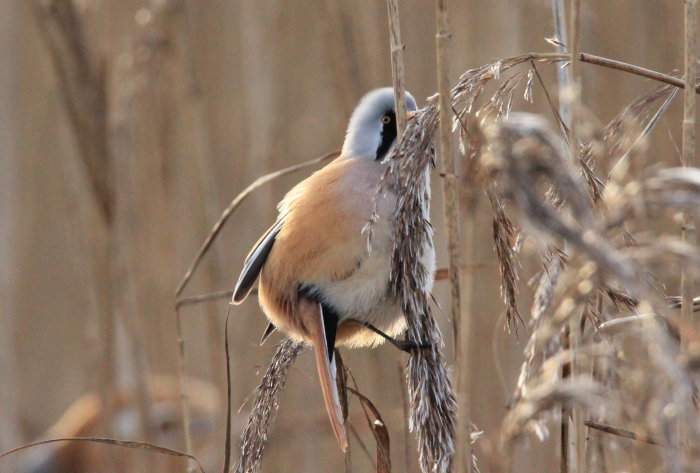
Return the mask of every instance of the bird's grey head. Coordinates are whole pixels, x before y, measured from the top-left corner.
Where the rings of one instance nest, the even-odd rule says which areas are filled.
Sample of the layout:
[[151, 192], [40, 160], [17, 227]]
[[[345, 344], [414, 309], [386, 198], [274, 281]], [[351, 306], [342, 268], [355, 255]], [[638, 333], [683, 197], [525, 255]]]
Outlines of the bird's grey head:
[[[394, 104], [394, 96], [392, 87], [387, 87], [371, 91], [364, 96], [356, 107], [350, 119], [342, 152], [345, 157], [364, 157], [379, 160], [383, 159], [396, 141], [397, 131], [396, 114]], [[406, 112], [414, 112], [417, 108], [416, 103], [413, 97], [406, 91]]]

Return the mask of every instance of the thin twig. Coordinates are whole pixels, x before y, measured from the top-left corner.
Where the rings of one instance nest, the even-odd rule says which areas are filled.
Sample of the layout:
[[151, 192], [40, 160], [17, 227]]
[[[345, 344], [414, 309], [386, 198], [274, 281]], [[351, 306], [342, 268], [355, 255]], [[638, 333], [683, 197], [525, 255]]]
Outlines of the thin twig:
[[390, 34], [391, 61], [392, 71], [392, 81], [394, 92], [395, 106], [397, 122], [397, 140], [400, 140], [406, 128], [406, 112], [403, 52], [404, 46], [401, 39], [398, 4], [397, 0], [387, 0], [387, 4]]
[[[436, 0], [437, 29], [436, 38], [437, 72], [439, 100], [439, 151], [444, 177], [443, 181], [443, 203], [448, 254], [451, 316], [454, 340], [455, 362], [457, 377], [458, 424], [456, 434], [456, 470], [471, 473], [472, 469], [471, 454], [470, 429], [471, 422], [469, 390], [471, 383], [469, 360], [470, 313], [463, 317], [461, 299], [461, 268], [462, 264], [460, 226], [458, 181], [455, 164], [451, 127], [453, 120], [449, 73], [449, 47], [451, 37], [448, 0]], [[468, 241], [467, 245], [474, 245], [475, 241]]]
[[583, 423], [588, 427], [625, 438], [657, 446], [665, 446], [664, 443], [657, 440], [650, 436], [643, 436], [638, 434], [633, 431], [598, 422], [588, 420]]
[[227, 290], [225, 291], [221, 291], [182, 298], [177, 300], [175, 305], [176, 310], [181, 308], [181, 307], [202, 302], [219, 299], [230, 298], [233, 294], [233, 290]]
[[[535, 75], [544, 93], [548, 103], [561, 129], [564, 138], [568, 143], [569, 130], [568, 126], [569, 118], [569, 113], [568, 106], [564, 107], [564, 101], [559, 100], [559, 109], [556, 108], [546, 85], [534, 61], [530, 61]], [[563, 114], [566, 109], [566, 122], [564, 119]], [[559, 87], [561, 91], [561, 85]]]
[[401, 403], [403, 415], [403, 420], [402, 424], [403, 426], [404, 456], [404, 471], [411, 471], [410, 464], [411, 466], [410, 443], [410, 436], [409, 434], [410, 430], [408, 424], [409, 415], [408, 402], [403, 386], [405, 383], [405, 378], [404, 371], [400, 363], [397, 365], [398, 371], [398, 378], [400, 389], [399, 389], [401, 396]]
[[[564, 0], [552, 0], [552, 13], [555, 36], [561, 43], [556, 45], [557, 52], [566, 53], [566, 46], [568, 42], [568, 36], [566, 26]], [[557, 70], [557, 75], [560, 92], [568, 88], [571, 82], [570, 69], [567, 67], [559, 67]], [[560, 98], [559, 103], [559, 116], [565, 127], [569, 127], [570, 117], [568, 103]]]
[[627, 160], [632, 152], [636, 150], [640, 144], [646, 139], [659, 121], [663, 117], [673, 101], [679, 89], [677, 88], [669, 88], [670, 92], [665, 100], [654, 115], [649, 120], [642, 131], [637, 137], [630, 147], [610, 169], [608, 173], [608, 179], [615, 171], [615, 170]]
[[372, 464], [373, 467], [376, 471], [376, 463], [375, 459], [372, 455], [362, 439], [356, 429], [352, 423], [348, 423], [348, 429], [360, 446], [362, 451], [366, 455], [368, 459]]
[[269, 182], [278, 178], [302, 169], [325, 161], [340, 155], [340, 151], [335, 151], [322, 156], [264, 175], [257, 179], [233, 199], [229, 205], [220, 216], [195, 257], [176, 290], [175, 295], [179, 296], [186, 286], [206, 253], [228, 219], [241, 203], [253, 192], [261, 186]]
[[[581, 118], [582, 80], [580, 74], [581, 26], [580, 20], [581, 0], [571, 0], [570, 5], [569, 32], [569, 50], [573, 59], [570, 64], [570, 82], [565, 93], [569, 94], [569, 128], [570, 132], [569, 149], [571, 163], [579, 163], [579, 125]], [[581, 421], [582, 407], [573, 405], [570, 410], [571, 417], [569, 427], [572, 435], [569, 441], [573, 442], [574, 449], [573, 456], [565, 459], [568, 464], [568, 471], [572, 471], [572, 465], [577, 473], [584, 473], [585, 448], [585, 432]], [[578, 352], [582, 342], [581, 321], [582, 314], [576, 313], [570, 317], [568, 326], [569, 342], [573, 354], [570, 364], [570, 377], [575, 383], [580, 372]], [[568, 254], [568, 243], [565, 241], [564, 252]]]
[[149, 450], [172, 456], [185, 457], [196, 463], [200, 472], [205, 473], [204, 469], [195, 456], [173, 449], [145, 442], [97, 437], [66, 437], [62, 438], [44, 440], [31, 443], [20, 446], [0, 454], [0, 458], [10, 455], [23, 450], [37, 446], [53, 443], [70, 441], [79, 442], [99, 443], [126, 448], [145, 450]]
[[[182, 317], [179, 309], [176, 309], [176, 325], [178, 341], [178, 365], [181, 396], [180, 406], [183, 419], [183, 425], [186, 454], [192, 455], [193, 451], [192, 440], [190, 428], [191, 424], [191, 415], [189, 403], [189, 395], [186, 368], [186, 362], [185, 341], [182, 326]], [[190, 466], [188, 466], [188, 473], [192, 471]]]

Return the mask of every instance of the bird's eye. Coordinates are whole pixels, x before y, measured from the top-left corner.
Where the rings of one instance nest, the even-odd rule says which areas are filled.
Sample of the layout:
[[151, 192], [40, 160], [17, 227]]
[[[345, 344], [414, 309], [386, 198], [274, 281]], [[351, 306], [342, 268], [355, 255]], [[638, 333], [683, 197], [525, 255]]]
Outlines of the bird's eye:
[[381, 122], [386, 125], [387, 123], [388, 125], [391, 121], [391, 118], [389, 116], [385, 115], [381, 117]]

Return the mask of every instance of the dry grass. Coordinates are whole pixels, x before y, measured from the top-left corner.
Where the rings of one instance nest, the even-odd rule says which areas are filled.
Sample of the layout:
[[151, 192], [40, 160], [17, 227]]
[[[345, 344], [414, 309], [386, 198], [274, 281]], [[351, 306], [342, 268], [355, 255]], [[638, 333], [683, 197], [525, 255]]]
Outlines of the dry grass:
[[[406, 371], [409, 427], [415, 434], [421, 471], [446, 473], [472, 467], [470, 402], [466, 397], [471, 383], [468, 349], [471, 300], [460, 300], [461, 252], [470, 253], [458, 231], [459, 215], [481, 197], [488, 197], [506, 326], [527, 336], [520, 372], [500, 432], [486, 432], [494, 471], [509, 471], [526, 441], [545, 439], [552, 428], [564, 424], [562, 471], [613, 471], [620, 440], [636, 442], [632, 450], [657, 449], [655, 464], [672, 473], [700, 469], [700, 420], [696, 406], [696, 380], [700, 366], [700, 334], [692, 314], [695, 305], [694, 285], [700, 266], [693, 226], [700, 207], [700, 170], [695, 168], [694, 105], [696, 99], [694, 2], [687, 2], [687, 43], [685, 79], [581, 52], [577, 2], [570, 18], [571, 54], [565, 52], [566, 37], [560, 2], [554, 1], [559, 51], [504, 58], [463, 73], [448, 93], [446, 52], [449, 29], [446, 3], [439, 5], [440, 96], [430, 97], [388, 158], [389, 166], [378, 193], [390, 187], [399, 194], [390, 287], [400, 299], [408, 324], [407, 338], [432, 344], [411, 354]], [[109, 399], [114, 312], [107, 302], [114, 284], [109, 273], [117, 264], [109, 256], [111, 225], [116, 213], [111, 159], [100, 62], [84, 41], [80, 21], [69, 1], [38, 2], [41, 24], [49, 46], [69, 116], [107, 235], [94, 258], [94, 268], [101, 268], [104, 290], [102, 307], [104, 398]], [[666, 82], [636, 99], [604, 127], [577, 94], [555, 103], [539, 70], [549, 65], [559, 66], [570, 60], [571, 79], [560, 67], [560, 88], [577, 82], [586, 62]], [[420, 257], [434, 242], [429, 216], [430, 174], [435, 164], [434, 135], [441, 130], [449, 251], [452, 313], [457, 343], [456, 360], [446, 358], [442, 336], [430, 306], [429, 277]], [[240, 454], [234, 467], [238, 473], [259, 472], [268, 437], [292, 364], [307, 347], [286, 339], [279, 344], [258, 386], [240, 442]], [[680, 88], [684, 86], [683, 168], [662, 168], [658, 157], [650, 155], [652, 132], [664, 117]], [[178, 287], [180, 297], [208, 250], [240, 203], [264, 183], [329, 158], [332, 154], [263, 176], [236, 197], [213, 228]], [[389, 407], [371, 401], [356, 386], [347, 390], [359, 399], [378, 448], [373, 459], [377, 472], [391, 471], [390, 437], [381, 411]], [[402, 53], [396, 2], [388, 1], [395, 83], [399, 99], [403, 90]], [[184, 452], [141, 442], [93, 437], [76, 439], [193, 458], [189, 441]], [[539, 90], [547, 97], [554, 120], [511, 110], [531, 100]], [[183, 403], [187, 399], [184, 335], [178, 318]], [[215, 294], [179, 299], [177, 308], [222, 295]], [[459, 163], [452, 162], [451, 139], [459, 139]], [[569, 431], [577, 445], [572, 463], [568, 462]], [[526, 280], [534, 280], [535, 296], [528, 300]], [[452, 366], [456, 367], [460, 390], [454, 394]], [[231, 442], [231, 396], [226, 444]], [[189, 433], [189, 417], [185, 403], [184, 430]], [[455, 463], [455, 453], [467, 459], [465, 464]], [[358, 451], [370, 452], [360, 440]], [[522, 273], [535, 265], [535, 274]], [[368, 245], [373, 236], [368, 222]], [[227, 444], [225, 470], [230, 462]]]

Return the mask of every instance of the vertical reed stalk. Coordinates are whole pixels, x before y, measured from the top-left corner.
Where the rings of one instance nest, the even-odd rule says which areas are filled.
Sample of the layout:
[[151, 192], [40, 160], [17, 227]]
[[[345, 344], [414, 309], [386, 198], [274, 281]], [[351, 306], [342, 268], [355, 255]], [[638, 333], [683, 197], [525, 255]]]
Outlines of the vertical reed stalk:
[[[557, 66], [557, 73], [559, 96], [559, 114], [565, 126], [571, 128], [571, 116], [569, 102], [565, 95], [571, 90], [571, 70], [567, 67]], [[563, 53], [567, 51], [568, 37], [566, 23], [566, 14], [564, 0], [552, 0], [552, 11], [555, 36], [562, 44], [555, 46], [558, 52]], [[569, 445], [569, 409], [563, 406], [560, 410], [560, 473], [568, 473]], [[568, 346], [568, 330], [564, 335], [563, 345]], [[563, 373], [563, 377], [569, 373]]]
[[[572, 163], [578, 162], [579, 152], [578, 126], [579, 116], [579, 108], [581, 99], [580, 54], [580, 8], [581, 4], [580, 0], [571, 0], [570, 6], [569, 41], [569, 51], [571, 55], [570, 72], [570, 86], [566, 92], [569, 96], [570, 129], [569, 146], [570, 158]], [[578, 473], [584, 473], [585, 448], [585, 434], [583, 420], [583, 413], [581, 407], [573, 406], [570, 410], [570, 425], [567, 438], [568, 444], [566, 450], [568, 455], [563, 460], [568, 467], [568, 471], [574, 471]], [[578, 313], [570, 316], [568, 329], [569, 333], [569, 347], [572, 353], [570, 365], [570, 378], [576, 378], [578, 374], [578, 357], [577, 353], [580, 347], [582, 338], [581, 325], [582, 314]], [[572, 443], [574, 447], [573, 453], [569, 448]]]
[[[696, 147], [695, 124], [696, 126], [695, 95], [694, 86], [697, 74], [696, 69], [696, 12], [697, 0], [684, 0], [685, 4], [685, 62], [684, 73], [686, 85], [684, 92], [684, 107], [682, 131], [682, 166], [696, 166], [695, 152]], [[692, 318], [694, 288], [695, 282], [684, 264], [682, 272], [682, 316], [685, 323], [690, 323]], [[696, 240], [695, 223], [691, 215], [685, 214], [684, 219], [682, 233], [684, 241], [694, 245]]]
[[[696, 28], [697, 0], [684, 0], [685, 7], [684, 12], [685, 34], [684, 32], [685, 53], [684, 76], [686, 85], [684, 91], [684, 104], [682, 128], [682, 166], [697, 166], [695, 157], [696, 145], [695, 127], [696, 123], [695, 99], [696, 67]], [[693, 301], [695, 289], [695, 279], [688, 267], [688, 263], [684, 262], [681, 268], [681, 319], [683, 324], [688, 327], [693, 327]], [[689, 213], [684, 213], [683, 218], [682, 237], [683, 241], [695, 247], [696, 243], [695, 218]], [[691, 427], [688, 423], [688, 419], [681, 419], [680, 430], [680, 439], [684, 449], [685, 460], [690, 461], [692, 447], [689, 440]], [[684, 352], [688, 350], [688, 341], [684, 337], [681, 341]]]
[[[451, 126], [453, 118], [449, 73], [449, 49], [451, 37], [448, 0], [436, 0], [437, 29], [436, 39], [437, 73], [439, 100], [439, 152], [444, 176], [443, 181], [443, 202], [449, 265], [449, 278], [451, 307], [450, 314], [452, 320], [457, 378], [457, 404], [458, 414], [456, 438], [456, 471], [471, 473], [470, 406], [469, 388], [471, 383], [469, 361], [469, 345], [470, 325], [469, 312], [463, 318], [461, 298], [461, 269], [462, 265], [461, 250], [458, 180], [456, 174]], [[473, 239], [466, 244], [473, 245]]]
[[389, 22], [392, 75], [392, 83], [394, 91], [395, 106], [397, 118], [397, 140], [400, 140], [403, 135], [406, 128], [405, 84], [404, 77], [404, 66], [403, 51], [404, 47], [401, 38], [398, 5], [397, 0], [387, 0], [387, 6]]
[[[562, 44], [555, 46], [558, 53], [566, 53], [568, 38], [566, 23], [564, 0], [552, 0], [552, 11], [555, 36]], [[570, 69], [566, 67], [557, 66], [557, 77], [559, 85], [560, 96], [559, 105], [559, 113], [562, 120], [568, 128], [570, 121], [569, 107], [566, 100], [562, 100], [561, 92], [568, 89], [571, 83]]]

